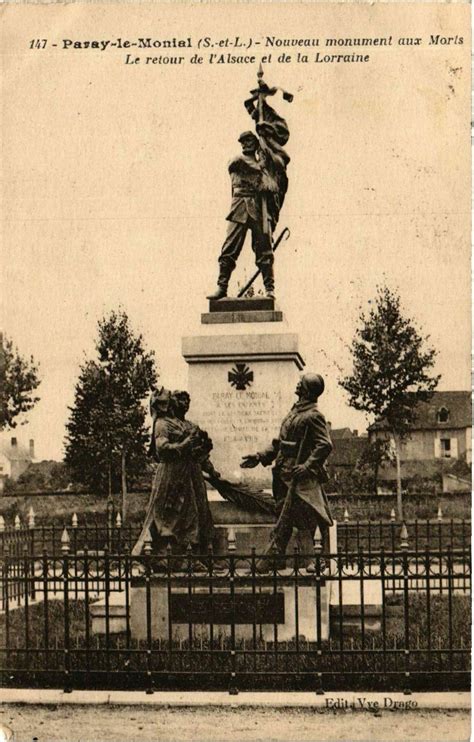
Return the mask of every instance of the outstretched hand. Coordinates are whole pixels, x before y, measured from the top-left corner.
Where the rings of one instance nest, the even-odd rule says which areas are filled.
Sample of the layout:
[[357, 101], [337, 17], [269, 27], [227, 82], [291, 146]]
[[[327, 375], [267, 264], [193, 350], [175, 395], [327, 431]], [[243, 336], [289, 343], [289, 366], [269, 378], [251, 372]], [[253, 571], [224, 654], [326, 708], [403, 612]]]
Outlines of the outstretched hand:
[[260, 463], [258, 455], [245, 455], [247, 456], [243, 456], [240, 466], [242, 468], [254, 468]]

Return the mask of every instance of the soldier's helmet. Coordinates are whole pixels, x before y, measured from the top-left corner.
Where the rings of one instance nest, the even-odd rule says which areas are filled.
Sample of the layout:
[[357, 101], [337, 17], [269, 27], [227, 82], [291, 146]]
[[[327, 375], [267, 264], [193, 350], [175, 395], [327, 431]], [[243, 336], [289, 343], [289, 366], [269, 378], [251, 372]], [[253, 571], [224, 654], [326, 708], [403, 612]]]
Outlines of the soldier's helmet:
[[319, 397], [324, 392], [325, 386], [324, 380], [322, 376], [318, 374], [312, 373], [305, 373], [301, 378], [301, 382], [310, 397]]

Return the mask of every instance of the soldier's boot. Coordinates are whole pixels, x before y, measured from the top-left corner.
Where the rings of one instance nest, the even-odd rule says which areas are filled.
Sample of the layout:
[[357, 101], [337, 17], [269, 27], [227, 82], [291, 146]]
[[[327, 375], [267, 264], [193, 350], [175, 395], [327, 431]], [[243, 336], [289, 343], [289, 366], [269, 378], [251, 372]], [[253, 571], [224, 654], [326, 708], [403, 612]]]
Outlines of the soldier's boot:
[[216, 291], [208, 295], [206, 299], [213, 300], [218, 300], [223, 298], [227, 296], [228, 284], [233, 270], [233, 266], [225, 263], [219, 263], [219, 276], [217, 282], [217, 287]]
[[274, 274], [273, 263], [265, 263], [260, 266], [261, 271], [266, 294], [267, 298], [275, 299], [275, 293]]

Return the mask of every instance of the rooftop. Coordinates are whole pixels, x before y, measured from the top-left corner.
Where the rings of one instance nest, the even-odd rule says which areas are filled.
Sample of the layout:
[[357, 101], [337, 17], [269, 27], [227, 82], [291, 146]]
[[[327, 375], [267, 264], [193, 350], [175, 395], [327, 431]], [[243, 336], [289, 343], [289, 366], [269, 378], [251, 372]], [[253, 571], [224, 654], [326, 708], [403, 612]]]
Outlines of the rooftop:
[[[429, 402], [420, 402], [416, 409], [416, 420], [412, 426], [412, 430], [455, 429], [472, 427], [471, 391], [436, 391]], [[370, 426], [369, 430], [383, 430], [387, 427], [385, 421], [381, 420]]]
[[354, 437], [348, 438], [337, 438], [333, 439], [334, 448], [329, 458], [328, 463], [329, 466], [349, 466], [354, 467], [358, 462], [364, 450], [368, 444], [368, 439], [365, 437]]

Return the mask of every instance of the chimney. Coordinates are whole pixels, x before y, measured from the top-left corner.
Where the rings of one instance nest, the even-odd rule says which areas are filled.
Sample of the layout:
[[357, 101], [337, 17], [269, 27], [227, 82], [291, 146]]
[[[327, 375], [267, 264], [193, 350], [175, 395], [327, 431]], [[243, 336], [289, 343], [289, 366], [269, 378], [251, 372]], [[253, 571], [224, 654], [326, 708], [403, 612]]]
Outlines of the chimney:
[[332, 428], [332, 422], [328, 420], [327, 422], [327, 426], [330, 431]]
[[17, 439], [16, 437], [12, 437], [11, 440], [11, 446], [12, 448], [16, 448], [17, 446]]
[[353, 437], [358, 437], [358, 429], [354, 429], [353, 432]]
[[29, 442], [29, 452], [31, 459], [34, 459], [35, 457], [35, 448], [34, 439], [30, 439]]

